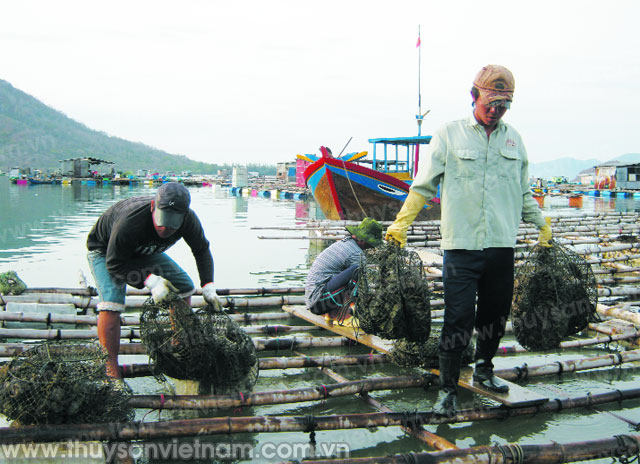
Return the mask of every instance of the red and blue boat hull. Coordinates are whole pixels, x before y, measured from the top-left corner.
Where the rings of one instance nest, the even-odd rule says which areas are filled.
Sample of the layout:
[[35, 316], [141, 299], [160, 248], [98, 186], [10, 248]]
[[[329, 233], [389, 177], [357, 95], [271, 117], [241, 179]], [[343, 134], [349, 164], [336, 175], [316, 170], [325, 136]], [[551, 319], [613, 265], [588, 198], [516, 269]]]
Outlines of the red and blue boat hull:
[[[327, 219], [338, 220], [361, 220], [365, 217], [370, 217], [382, 221], [392, 221], [402, 206], [409, 192], [409, 184], [387, 174], [353, 163], [339, 159], [322, 157], [307, 167], [304, 172], [305, 180], [313, 195]], [[428, 220], [440, 218], [440, 205], [438, 197], [429, 201], [415, 220]]]

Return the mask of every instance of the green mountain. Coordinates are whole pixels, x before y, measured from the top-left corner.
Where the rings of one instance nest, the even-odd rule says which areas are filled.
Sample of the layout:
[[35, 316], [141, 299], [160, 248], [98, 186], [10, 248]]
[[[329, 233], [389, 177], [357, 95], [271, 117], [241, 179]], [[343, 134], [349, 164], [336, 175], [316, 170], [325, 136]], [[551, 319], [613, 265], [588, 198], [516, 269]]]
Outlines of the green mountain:
[[[60, 166], [59, 160], [71, 158], [92, 157], [114, 162], [116, 170], [122, 172], [146, 169], [161, 172], [172, 171], [176, 173], [186, 170], [196, 173], [206, 173], [215, 174], [218, 169], [231, 167], [194, 161], [182, 155], [173, 155], [140, 143], [135, 143], [91, 129], [56, 110], [47, 106], [35, 98], [15, 88], [8, 82], [0, 79], [0, 169], [7, 170], [12, 167], [20, 167], [53, 171]], [[249, 171], [257, 171], [263, 174], [275, 174], [276, 166], [248, 165]]]

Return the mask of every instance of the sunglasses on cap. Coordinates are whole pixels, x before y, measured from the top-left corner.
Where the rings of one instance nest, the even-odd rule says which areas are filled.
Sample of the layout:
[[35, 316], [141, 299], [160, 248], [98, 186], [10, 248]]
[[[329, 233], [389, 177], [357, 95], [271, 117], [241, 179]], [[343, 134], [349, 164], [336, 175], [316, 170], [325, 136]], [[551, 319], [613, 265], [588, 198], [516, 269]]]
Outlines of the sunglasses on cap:
[[485, 105], [489, 107], [502, 108], [509, 109], [511, 104], [511, 101], [507, 100], [496, 100], [492, 102], [489, 102], [489, 103]]

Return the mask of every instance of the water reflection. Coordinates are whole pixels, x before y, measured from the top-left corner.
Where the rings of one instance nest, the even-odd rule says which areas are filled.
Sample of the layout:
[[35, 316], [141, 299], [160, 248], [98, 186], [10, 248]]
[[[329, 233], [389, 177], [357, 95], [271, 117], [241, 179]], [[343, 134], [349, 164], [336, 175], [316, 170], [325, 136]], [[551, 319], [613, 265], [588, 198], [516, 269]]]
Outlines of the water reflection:
[[[0, 175], [0, 272], [14, 269], [29, 286], [76, 286], [79, 271], [92, 283], [86, 259], [86, 237], [99, 215], [117, 201], [134, 196], [153, 196], [157, 186], [140, 185], [134, 186], [103, 185], [99, 186], [77, 184], [65, 185], [44, 185], [29, 187], [11, 185], [7, 177]], [[296, 211], [306, 211], [309, 207], [300, 202], [231, 196], [227, 189], [208, 187], [191, 187], [192, 207], [200, 219], [210, 242], [215, 262], [217, 287], [244, 287], [273, 285], [272, 281], [286, 285], [299, 285], [306, 270], [307, 241], [261, 240], [258, 235], [277, 235], [250, 229], [254, 226], [291, 226], [297, 224]], [[186, 244], [181, 241], [169, 250], [169, 255], [178, 262], [190, 275], [197, 276], [197, 269], [191, 252]], [[252, 203], [250, 216], [248, 202]]]
[[232, 210], [234, 219], [247, 219], [248, 208], [249, 202], [248, 198], [240, 196], [233, 196], [230, 197], [232, 204]]

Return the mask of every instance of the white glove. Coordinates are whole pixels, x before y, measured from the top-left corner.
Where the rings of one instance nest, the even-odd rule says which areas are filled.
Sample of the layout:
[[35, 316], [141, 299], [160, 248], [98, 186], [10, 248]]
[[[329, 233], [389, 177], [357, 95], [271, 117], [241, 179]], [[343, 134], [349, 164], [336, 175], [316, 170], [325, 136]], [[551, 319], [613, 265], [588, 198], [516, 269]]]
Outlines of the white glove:
[[154, 274], [150, 274], [145, 281], [145, 285], [150, 291], [153, 299], [155, 303], [159, 303], [167, 298], [168, 294], [173, 291], [173, 292], [177, 292], [177, 290], [169, 281], [162, 277]]
[[202, 294], [204, 299], [207, 303], [215, 306], [218, 303], [216, 289], [215, 291], [215, 286], [213, 282], [209, 282], [202, 287]]

